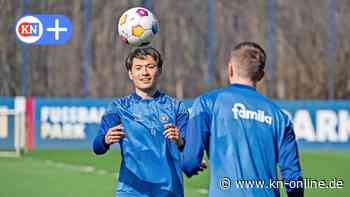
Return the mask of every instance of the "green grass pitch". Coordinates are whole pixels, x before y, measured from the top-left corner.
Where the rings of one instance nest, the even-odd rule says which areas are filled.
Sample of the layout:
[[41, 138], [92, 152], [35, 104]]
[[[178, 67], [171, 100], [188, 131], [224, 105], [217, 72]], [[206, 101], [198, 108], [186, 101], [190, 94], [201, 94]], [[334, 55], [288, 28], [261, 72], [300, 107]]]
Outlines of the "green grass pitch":
[[[22, 158], [8, 158], [0, 157], [0, 197], [44, 197], [48, 196], [53, 197], [73, 197], [82, 196], [86, 197], [107, 196], [114, 196], [116, 177], [120, 162], [120, 155], [118, 151], [111, 151], [107, 154], [102, 156], [95, 156], [90, 150], [39, 150], [26, 153]], [[329, 180], [334, 178], [345, 181], [343, 189], [306, 189], [305, 196], [316, 196], [321, 197], [332, 196], [343, 197], [350, 196], [350, 190], [348, 185], [350, 180], [350, 152], [345, 152], [305, 151], [301, 153], [302, 166], [305, 178], [320, 179], [324, 179]], [[185, 196], [194, 197], [207, 196], [207, 190], [209, 183], [209, 175], [207, 170], [198, 176], [189, 179], [185, 178]]]

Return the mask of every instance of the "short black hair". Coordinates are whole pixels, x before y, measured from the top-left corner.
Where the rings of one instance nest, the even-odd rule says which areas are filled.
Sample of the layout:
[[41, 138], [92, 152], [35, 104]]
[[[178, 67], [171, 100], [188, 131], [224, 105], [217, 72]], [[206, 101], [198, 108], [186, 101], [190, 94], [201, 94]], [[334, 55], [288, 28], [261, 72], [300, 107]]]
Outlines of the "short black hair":
[[143, 59], [145, 59], [147, 55], [148, 56], [151, 56], [156, 62], [156, 66], [160, 69], [162, 69], [163, 61], [160, 53], [159, 52], [159, 51], [152, 47], [141, 47], [143, 48], [138, 48], [134, 50], [130, 53], [129, 54], [125, 61], [125, 65], [127, 70], [131, 70], [134, 58]]

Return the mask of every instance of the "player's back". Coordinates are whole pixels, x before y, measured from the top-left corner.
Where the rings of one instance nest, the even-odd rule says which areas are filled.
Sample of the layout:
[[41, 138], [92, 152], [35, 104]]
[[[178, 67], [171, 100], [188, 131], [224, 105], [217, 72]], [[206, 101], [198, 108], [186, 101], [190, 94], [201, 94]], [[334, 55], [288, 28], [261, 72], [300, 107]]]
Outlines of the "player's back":
[[282, 133], [280, 123], [284, 121], [284, 116], [279, 108], [266, 98], [259, 93], [252, 87], [240, 85], [231, 85], [231, 86], [210, 92], [203, 96], [211, 118], [211, 122], [209, 146], [209, 155], [211, 167], [211, 182], [209, 196], [278, 196], [279, 192], [278, 188], [274, 188], [275, 183], [270, 181], [277, 179], [276, 169], [276, 165], [278, 161], [278, 139]]

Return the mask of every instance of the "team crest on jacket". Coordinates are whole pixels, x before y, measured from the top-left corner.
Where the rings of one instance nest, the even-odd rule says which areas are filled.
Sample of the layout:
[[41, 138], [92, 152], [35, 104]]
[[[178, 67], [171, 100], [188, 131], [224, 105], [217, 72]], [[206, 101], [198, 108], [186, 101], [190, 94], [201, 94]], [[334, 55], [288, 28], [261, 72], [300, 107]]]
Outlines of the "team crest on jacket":
[[159, 118], [162, 123], [167, 123], [169, 121], [169, 117], [168, 116], [164, 114], [160, 114]]

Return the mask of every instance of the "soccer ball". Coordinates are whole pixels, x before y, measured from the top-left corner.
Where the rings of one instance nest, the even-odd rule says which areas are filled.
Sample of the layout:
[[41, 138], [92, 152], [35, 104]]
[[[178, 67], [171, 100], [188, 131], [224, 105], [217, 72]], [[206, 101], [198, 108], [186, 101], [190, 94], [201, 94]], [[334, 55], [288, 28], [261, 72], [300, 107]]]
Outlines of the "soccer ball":
[[118, 26], [118, 32], [120, 37], [122, 41], [130, 45], [135, 47], [142, 46], [149, 44], [155, 35], [159, 30], [159, 25], [158, 21], [152, 13], [148, 9], [141, 7], [136, 7], [128, 10], [123, 13], [119, 19]]

